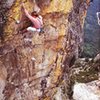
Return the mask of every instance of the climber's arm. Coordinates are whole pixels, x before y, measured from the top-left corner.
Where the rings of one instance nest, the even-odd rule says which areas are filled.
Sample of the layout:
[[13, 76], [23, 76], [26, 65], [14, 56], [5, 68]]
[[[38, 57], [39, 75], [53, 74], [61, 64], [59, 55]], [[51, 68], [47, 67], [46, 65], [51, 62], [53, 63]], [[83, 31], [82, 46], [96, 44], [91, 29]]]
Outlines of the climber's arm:
[[24, 9], [25, 14], [34, 24], [37, 20], [35, 18], [30, 15], [26, 9]]
[[37, 19], [31, 16], [27, 10], [25, 8], [23, 3], [22, 6], [22, 7], [24, 11], [26, 16], [30, 19], [32, 23], [34, 23], [35, 26], [38, 27], [40, 26]]

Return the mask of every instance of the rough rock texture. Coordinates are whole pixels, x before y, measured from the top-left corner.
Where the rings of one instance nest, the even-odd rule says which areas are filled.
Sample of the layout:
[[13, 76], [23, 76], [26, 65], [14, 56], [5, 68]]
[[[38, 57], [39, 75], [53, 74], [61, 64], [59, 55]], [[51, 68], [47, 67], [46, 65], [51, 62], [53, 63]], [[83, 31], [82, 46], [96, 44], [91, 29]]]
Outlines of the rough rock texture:
[[73, 95], [73, 99], [76, 100], [100, 100], [100, 80], [95, 80], [97, 81], [93, 81], [86, 84], [82, 83], [77, 83], [74, 85], [73, 92], [74, 92]]
[[71, 77], [74, 82], [76, 81], [79, 82], [83, 82], [84, 83], [89, 82], [95, 80], [97, 80], [99, 78], [99, 74], [98, 73], [100, 70], [99, 66], [100, 68], [100, 59], [97, 63], [95, 60], [97, 57], [93, 60], [92, 58], [87, 59], [85, 58], [80, 58], [75, 61], [75, 63], [72, 67], [71, 74], [72, 76]]
[[70, 79], [72, 84], [71, 87], [72, 91], [69, 92], [72, 92], [74, 100], [99, 100], [100, 98], [100, 88], [99, 90], [100, 86], [100, 54], [99, 54], [94, 58], [81, 58], [77, 59], [72, 67], [72, 69], [70, 75]]
[[[89, 1], [89, 0], [83, 1], [85, 0], [36, 0], [36, 3], [38, 7], [40, 7], [41, 12], [40, 12], [43, 17], [44, 24], [43, 31], [41, 34], [37, 33], [27, 33], [21, 34], [18, 32], [22, 30], [31, 24], [27, 22], [29, 21], [28, 20], [21, 11], [21, 2], [25, 2], [25, 6], [30, 12], [34, 9], [33, 8], [35, 5], [32, 0], [29, 1], [25, 0], [16, 0], [15, 2], [12, 0], [13, 5], [9, 5], [11, 7], [6, 13], [7, 20], [3, 31], [4, 35], [4, 39], [3, 43], [0, 44], [0, 68], [2, 68], [2, 70], [0, 70], [1, 75], [0, 78], [0, 89], [1, 87], [0, 92], [1, 96], [0, 97], [4, 100], [60, 100], [68, 100], [68, 95], [67, 97], [68, 90], [68, 86], [70, 82], [68, 72], [69, 74], [69, 70], [72, 65], [74, 61], [78, 56], [82, 49], [81, 46], [83, 42], [82, 38], [83, 36], [83, 31], [82, 31], [85, 15], [86, 17], [86, 12]], [[19, 21], [20, 19], [21, 24], [17, 24], [16, 21]], [[8, 1], [6, 2], [9, 4]]]

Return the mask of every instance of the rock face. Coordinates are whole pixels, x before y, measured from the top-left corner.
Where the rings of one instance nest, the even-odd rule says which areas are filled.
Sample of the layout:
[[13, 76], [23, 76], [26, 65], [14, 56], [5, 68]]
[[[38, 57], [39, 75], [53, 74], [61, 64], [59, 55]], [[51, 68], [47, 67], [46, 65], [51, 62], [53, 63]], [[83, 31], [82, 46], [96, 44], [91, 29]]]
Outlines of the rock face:
[[[67, 90], [69, 82], [68, 74], [69, 70], [69, 67], [71, 67], [71, 61], [75, 62], [74, 61], [74, 59], [78, 57], [79, 53], [82, 49], [81, 46], [83, 42], [82, 38], [83, 36], [83, 31], [82, 31], [85, 15], [86, 17], [86, 12], [89, 1], [89, 0], [84, 1], [84, 0], [79, 1], [75, 0], [41, 0], [36, 0], [35, 4], [32, 0], [28, 1], [24, 0], [21, 1], [25, 3], [26, 10], [27, 8], [29, 12], [31, 12], [36, 4], [39, 8], [41, 12], [40, 13], [43, 17], [44, 24], [43, 31], [42, 33], [27, 33], [21, 34], [18, 32], [24, 29], [28, 26], [30, 25], [29, 21], [21, 11], [20, 0], [16, 0], [11, 7], [6, 13], [7, 19], [3, 32], [4, 33], [4, 39], [3, 43], [0, 44], [0, 61], [1, 63], [0, 68], [2, 67], [4, 69], [0, 73], [4, 74], [3, 79], [0, 75], [1, 82], [0, 80], [0, 84], [2, 88], [2, 90], [0, 90], [0, 94], [2, 95], [3, 100], [56, 100], [54, 99], [59, 100], [59, 98], [61, 98], [60, 100], [68, 100], [68, 97], [65, 95], [69, 92]], [[16, 21], [20, 21], [22, 23], [18, 24], [17, 25]], [[2, 87], [2, 82], [4, 83]]]
[[99, 54], [94, 58], [79, 58], [77, 59], [72, 67], [72, 69], [70, 75], [71, 77], [70, 78], [72, 85], [71, 87], [73, 95], [73, 99], [76, 100], [100, 100], [100, 54]]
[[88, 59], [82, 58], [77, 59], [72, 67], [71, 74], [71, 80], [75, 82], [75, 81], [80, 82], [86, 83], [94, 80], [97, 80], [99, 78], [98, 74], [99, 76], [98, 72], [100, 71], [99, 65], [100, 67], [100, 59], [99, 62], [96, 56], [94, 60], [91, 58]]
[[85, 44], [84, 49], [84, 56], [93, 57], [100, 52], [100, 26], [98, 24], [97, 19], [96, 12], [100, 12], [100, 0], [93, 0], [93, 4], [92, 2], [91, 5], [90, 5], [88, 10], [86, 19], [85, 24], [84, 30], [85, 36], [85, 43], [84, 46]]
[[94, 81], [86, 84], [82, 83], [77, 83], [74, 85], [73, 92], [74, 92], [73, 95], [73, 99], [76, 100], [100, 100], [100, 92], [99, 88], [100, 84], [100, 81], [96, 80], [98, 81]]

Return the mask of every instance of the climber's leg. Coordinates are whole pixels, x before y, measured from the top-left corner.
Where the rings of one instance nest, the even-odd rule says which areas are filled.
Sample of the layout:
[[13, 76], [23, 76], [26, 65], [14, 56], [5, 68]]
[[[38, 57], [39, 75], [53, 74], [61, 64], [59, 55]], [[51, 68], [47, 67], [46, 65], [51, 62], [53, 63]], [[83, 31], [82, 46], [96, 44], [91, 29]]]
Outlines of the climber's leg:
[[27, 31], [32, 32], [36, 32], [37, 30], [37, 29], [33, 27], [29, 27], [28, 26]]
[[40, 32], [41, 32], [41, 29], [38, 29], [35, 31]]
[[29, 32], [25, 29], [23, 29], [22, 31], [21, 29], [21, 34], [25, 34], [23, 33]]
[[41, 30], [42, 29], [37, 29], [33, 27], [29, 27], [28, 26], [27, 31], [32, 32], [40, 32]]

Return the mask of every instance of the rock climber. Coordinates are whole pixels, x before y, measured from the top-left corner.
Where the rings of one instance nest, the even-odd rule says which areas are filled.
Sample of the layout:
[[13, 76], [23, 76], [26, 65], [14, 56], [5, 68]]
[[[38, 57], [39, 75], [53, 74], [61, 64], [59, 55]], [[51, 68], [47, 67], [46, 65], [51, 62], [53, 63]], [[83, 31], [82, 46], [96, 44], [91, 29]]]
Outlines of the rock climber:
[[39, 14], [35, 11], [31, 13], [33, 14], [29, 14], [29, 13], [26, 9], [24, 5], [25, 4], [22, 4], [22, 8], [25, 13], [26, 17], [28, 17], [30, 21], [31, 21], [33, 25], [28, 27], [26, 30], [30, 32], [41, 32], [41, 30], [43, 26], [42, 16], [38, 15]]

